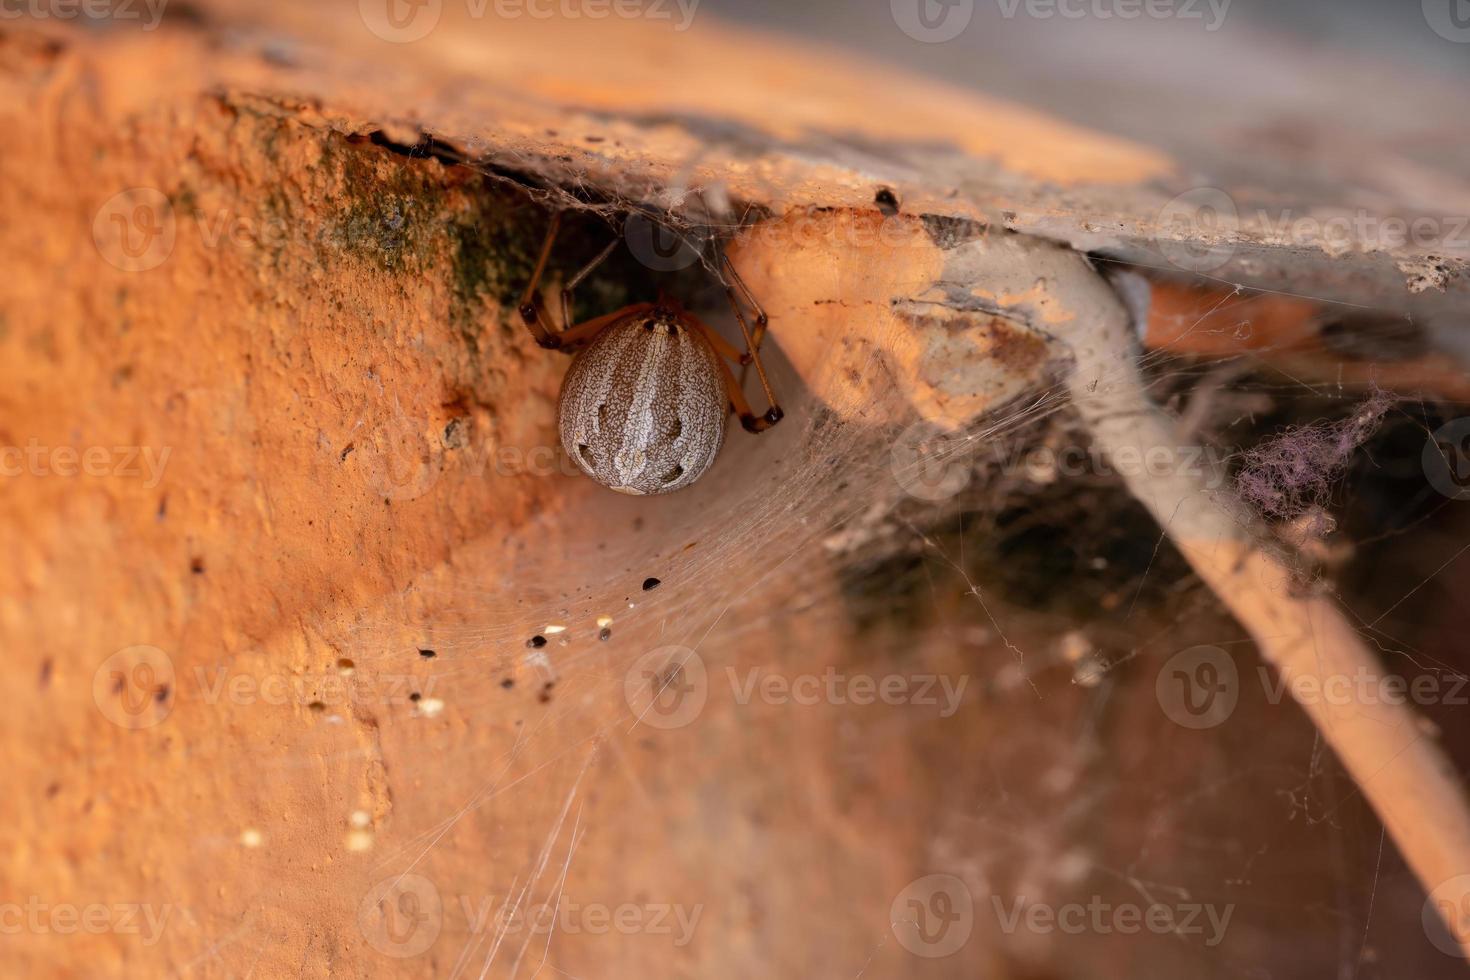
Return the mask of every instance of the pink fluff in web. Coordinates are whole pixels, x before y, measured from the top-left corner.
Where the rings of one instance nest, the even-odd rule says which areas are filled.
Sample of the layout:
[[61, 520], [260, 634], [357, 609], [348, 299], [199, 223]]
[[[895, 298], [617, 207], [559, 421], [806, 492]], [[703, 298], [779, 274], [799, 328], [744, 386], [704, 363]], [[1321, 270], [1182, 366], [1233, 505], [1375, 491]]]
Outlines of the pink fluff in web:
[[1376, 392], [1349, 417], [1335, 422], [1320, 422], [1290, 428], [1241, 454], [1241, 466], [1235, 478], [1237, 493], [1269, 520], [1289, 521], [1326, 502], [1334, 485], [1343, 474], [1356, 451], [1376, 430], [1395, 399], [1380, 390]]

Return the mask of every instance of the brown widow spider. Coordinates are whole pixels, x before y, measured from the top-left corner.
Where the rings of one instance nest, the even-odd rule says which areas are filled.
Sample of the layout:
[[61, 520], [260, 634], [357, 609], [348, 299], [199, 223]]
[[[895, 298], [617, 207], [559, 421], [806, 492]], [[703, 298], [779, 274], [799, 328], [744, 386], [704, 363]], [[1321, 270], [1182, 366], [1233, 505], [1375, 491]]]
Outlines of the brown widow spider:
[[[657, 302], [636, 303], [579, 324], [571, 323], [571, 299], [574, 289], [611, 254], [619, 242], [615, 239], [560, 289], [561, 329], [553, 331], [539, 289], [560, 225], [560, 212], [555, 214], [519, 307], [520, 316], [540, 347], [576, 355], [564, 379], [558, 403], [558, 425], [563, 448], [590, 478], [618, 492], [641, 495], [671, 492], [690, 485], [709, 468], [721, 448], [727, 415], [734, 410], [747, 432], [761, 433], [783, 419], [758, 352], [769, 320], [722, 250], [719, 258], [755, 314], [754, 337], [730, 282], [722, 283], [747, 347], [744, 355], [675, 299], [662, 295]], [[755, 367], [769, 409], [761, 416], [754, 413], [727, 361]]]

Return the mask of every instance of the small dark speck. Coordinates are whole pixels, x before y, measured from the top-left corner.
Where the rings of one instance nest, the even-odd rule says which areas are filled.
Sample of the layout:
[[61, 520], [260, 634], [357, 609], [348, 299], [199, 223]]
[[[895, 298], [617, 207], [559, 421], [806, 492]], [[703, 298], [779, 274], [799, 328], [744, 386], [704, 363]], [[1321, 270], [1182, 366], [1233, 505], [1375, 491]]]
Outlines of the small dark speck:
[[641, 588], [645, 591], [650, 591], [658, 587], [661, 583], [660, 579], [653, 577], [651, 577], [644, 580]]
[[880, 188], [875, 196], [875, 202], [881, 212], [886, 216], [897, 215], [899, 208], [897, 200], [893, 192], [887, 188]]
[[355, 450], [355, 443], [348, 443], [341, 451], [339, 455], [339, 461], [343, 461]]
[[170, 693], [170, 687], [166, 684], [162, 684], [155, 690], [154, 695], [155, 701], [161, 704], [167, 701]]
[[605, 137], [590, 135], [586, 137], [587, 142], [594, 143], [600, 143], [605, 141]]
[[610, 639], [612, 635], [610, 628], [602, 628], [599, 634], [599, 640], [606, 641]]
[[443, 442], [446, 448], [453, 449], [462, 448], [468, 444], [468, 435], [466, 431], [466, 421], [462, 418], [454, 418], [447, 423], [443, 432]]
[[436, 651], [432, 649], [418, 649], [419, 656], [425, 659], [431, 659], [437, 656]]
[[326, 706], [324, 702], [317, 700], [309, 703], [308, 708], [314, 712], [321, 712], [325, 710]]
[[260, 53], [263, 60], [269, 64], [281, 67], [292, 68], [297, 67], [299, 63], [293, 48], [288, 42], [274, 41], [264, 45]]
[[409, 700], [416, 703], [421, 700], [422, 696], [420, 692], [412, 692], [409, 696]]
[[544, 647], [548, 642], [545, 636], [538, 634], [527, 641], [527, 647], [538, 649]]
[[548, 703], [551, 699], [551, 691], [556, 682], [547, 680], [538, 695], [538, 700], [542, 703]]
[[190, 570], [192, 574], [199, 575], [204, 574], [205, 570], [205, 564], [203, 558], [199, 556], [194, 556], [190, 562]]
[[50, 657], [42, 662], [39, 673], [39, 685], [41, 689], [46, 689], [50, 684], [53, 674], [54, 662]]
[[506, 677], [501, 681], [500, 686], [504, 689], [508, 690], [514, 687], [514, 679], [510, 677]]
[[47, 788], [46, 794], [48, 798], [53, 798], [58, 795], [61, 788], [59, 783], [53, 782]]

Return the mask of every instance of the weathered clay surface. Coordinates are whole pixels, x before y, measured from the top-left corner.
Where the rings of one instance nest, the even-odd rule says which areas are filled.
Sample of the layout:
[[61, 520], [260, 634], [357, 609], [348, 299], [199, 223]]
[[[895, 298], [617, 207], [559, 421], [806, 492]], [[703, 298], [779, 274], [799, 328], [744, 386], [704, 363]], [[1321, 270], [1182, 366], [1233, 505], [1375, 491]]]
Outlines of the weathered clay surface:
[[[526, 33], [386, 47], [307, 5], [209, 4], [155, 36], [29, 28], [0, 34], [0, 255], [0, 445], [36, 450], [1, 487], [9, 560], [0, 570], [7, 706], [1, 718], [0, 903], [50, 908], [1, 937], [7, 972], [19, 976], [480, 976], [556, 970], [569, 976], [1070, 976], [1094, 972], [1227, 977], [1290, 956], [1316, 974], [1339, 962], [1343, 942], [1422, 976], [1444, 963], [1419, 930], [1419, 894], [1300, 717], [1251, 688], [1228, 727], [1185, 734], [1158, 712], [1153, 661], [1195, 642], [1229, 643], [1239, 636], [1114, 485], [1032, 490], [1071, 516], [1049, 523], [901, 493], [890, 454], [894, 434], [916, 418], [970, 417], [985, 404], [946, 391], [947, 325], [913, 320], [943, 260], [933, 237], [911, 216], [890, 225], [902, 247], [842, 236], [882, 224], [869, 171], [769, 155], [718, 170], [733, 198], [770, 207], [827, 204], [825, 257], [751, 239], [741, 262], [773, 313], [772, 360], [789, 418], [757, 440], [735, 430], [706, 480], [665, 500], [626, 500], [593, 487], [556, 456], [554, 400], [565, 362], [536, 348], [507, 312], [548, 217], [515, 183], [555, 179], [622, 196], [671, 184], [700, 141], [666, 114], [667, 62], [621, 57], [632, 78], [582, 87], [562, 69], [590, 71], [607, 42], [568, 27], [557, 66], [541, 68]], [[944, 133], [1024, 179], [1146, 181], [1169, 170], [1157, 154], [977, 101], [962, 114], [855, 111], [873, 142]], [[1049, 903], [1196, 901], [1236, 906], [1226, 941], [1006, 929], [1017, 895]], [[943, 959], [913, 954], [891, 930], [896, 898], [931, 872], [958, 876], [976, 899], [974, 937]], [[752, 678], [823, 677], [827, 672], [967, 681], [959, 703], [801, 704], [749, 695]], [[655, 720], [642, 697], [690, 649], [705, 672], [703, 710]], [[512, 182], [379, 144], [416, 144], [422, 129], [482, 140], [476, 159], [517, 172]], [[1030, 371], [1041, 358], [1024, 338], [982, 332], [963, 343], [1004, 355], [996, 405], [1013, 395], [1004, 368]], [[495, 912], [514, 903], [568, 907], [552, 935], [495, 927]], [[648, 284], [627, 267], [589, 283], [587, 302], [607, 309]], [[728, 125], [766, 125], [771, 107], [714, 95]], [[690, 72], [745, 57], [739, 38], [687, 55]], [[68, 928], [55, 908], [107, 905], [102, 929]], [[919, 181], [897, 189], [911, 215], [945, 196]], [[1395, 616], [1451, 626], [1428, 593]], [[591, 218], [558, 268], [599, 245]], [[790, 68], [803, 85], [830, 67], [815, 61]], [[918, 89], [873, 88], [909, 108]], [[547, 136], [552, 111], [572, 126]]]

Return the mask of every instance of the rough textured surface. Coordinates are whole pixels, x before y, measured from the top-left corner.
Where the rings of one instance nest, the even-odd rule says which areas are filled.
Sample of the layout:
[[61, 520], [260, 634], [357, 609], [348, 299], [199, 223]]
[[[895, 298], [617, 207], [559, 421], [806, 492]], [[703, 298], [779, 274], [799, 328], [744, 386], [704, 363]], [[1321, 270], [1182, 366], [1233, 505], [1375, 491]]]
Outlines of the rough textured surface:
[[[49, 912], [1, 938], [6, 970], [20, 976], [470, 976], [554, 969], [573, 976], [1239, 976], [1268, 962], [1312, 976], [1355, 963], [1361, 976], [1420, 977], [1445, 969], [1418, 923], [1422, 897], [1303, 718], [1248, 684], [1230, 725], [1187, 733], [1162, 716], [1153, 689], [1159, 663], [1191, 642], [1233, 645], [1240, 636], [1108, 478], [1036, 483], [996, 509], [965, 495], [917, 501], [894, 482], [893, 436], [916, 418], [953, 422], [1007, 402], [1045, 361], [1033, 343], [980, 313], [960, 320], [924, 305], [944, 266], [943, 238], [913, 213], [983, 214], [1026, 192], [1053, 208], [1059, 184], [1099, 199], [1171, 174], [1161, 154], [981, 99], [909, 113], [954, 94], [910, 79], [859, 87], [872, 101], [830, 115], [853, 91], [827, 58], [789, 60], [759, 101], [699, 104], [737, 148], [797, 83], [828, 93], [768, 138], [787, 149], [690, 164], [703, 140], [665, 83], [671, 59], [693, 74], [748, 62], [748, 40], [718, 31], [688, 47], [622, 25], [624, 46], [571, 24], [553, 66], [536, 58], [536, 22], [390, 47], [364, 33], [352, 7], [202, 3], [151, 37], [49, 24], [0, 32], [0, 255], [0, 443], [38, 452], [3, 488], [9, 560], [0, 571], [7, 707], [1, 717], [0, 902], [108, 907], [104, 929], [71, 929]], [[554, 402], [566, 361], [537, 349], [509, 312], [547, 218], [521, 181], [654, 198], [684, 175], [723, 182], [736, 201], [838, 207], [811, 227], [830, 243], [751, 236], [740, 259], [772, 316], [775, 370], [789, 418], [757, 439], [735, 430], [704, 481], [667, 499], [626, 499], [593, 487], [556, 454]], [[1373, 544], [1346, 589], [1381, 601], [1377, 630], [1414, 639], [1396, 665], [1453, 664], [1465, 581], [1451, 572], [1389, 606], [1449, 554], [1422, 526]], [[1049, 903], [1196, 901], [1235, 906], [1226, 940], [1006, 929], [1018, 896]], [[978, 904], [974, 938], [947, 958], [914, 956], [890, 928], [896, 895], [936, 871], [962, 878]], [[800, 703], [748, 693], [760, 682], [828, 673], [969, 681], [959, 703]], [[905, 137], [952, 144], [970, 174], [963, 197], [871, 149]], [[691, 678], [704, 670], [704, 708], [669, 728], [649, 723], [648, 683]], [[502, 904], [577, 906], [551, 936], [493, 926]], [[647, 295], [635, 269], [589, 282], [586, 302], [598, 312]], [[956, 393], [941, 365], [971, 349], [1007, 354]], [[455, 137], [488, 174], [416, 150], [423, 129]], [[835, 163], [811, 130], [830, 123], [858, 134]], [[880, 179], [895, 188], [907, 218], [869, 207]], [[1362, 505], [1380, 519], [1404, 493], [1378, 484]], [[592, 218], [557, 269], [600, 246]], [[161, 922], [150, 926], [112, 910], [142, 905]], [[627, 929], [592, 917], [631, 908]], [[1458, 720], [1436, 714], [1452, 745]]]

